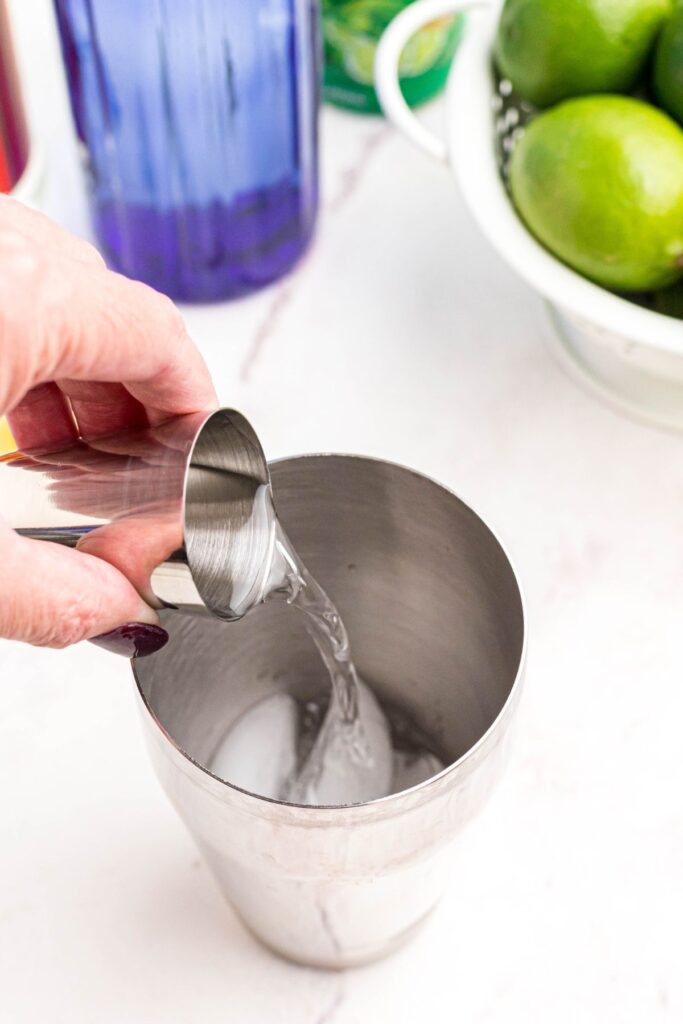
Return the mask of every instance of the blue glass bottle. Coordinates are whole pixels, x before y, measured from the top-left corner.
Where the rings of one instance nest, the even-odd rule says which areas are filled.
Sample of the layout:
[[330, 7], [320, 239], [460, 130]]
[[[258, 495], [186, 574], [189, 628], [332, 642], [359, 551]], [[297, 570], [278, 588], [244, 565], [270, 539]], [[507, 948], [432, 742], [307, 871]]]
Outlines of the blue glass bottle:
[[309, 243], [317, 212], [317, 120], [319, 101], [318, 13], [316, 0], [55, 0], [76, 131], [86, 150], [95, 229], [109, 265], [180, 300], [199, 301], [238, 296], [270, 283], [291, 268]]

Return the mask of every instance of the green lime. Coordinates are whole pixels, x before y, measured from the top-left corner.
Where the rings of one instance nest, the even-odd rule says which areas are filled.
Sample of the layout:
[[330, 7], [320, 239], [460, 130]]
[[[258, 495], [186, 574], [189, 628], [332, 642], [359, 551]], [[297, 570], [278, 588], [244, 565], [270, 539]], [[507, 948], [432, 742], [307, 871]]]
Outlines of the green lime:
[[515, 205], [531, 232], [554, 254], [588, 278], [613, 289], [635, 292], [665, 287], [683, 276], [683, 130], [664, 113], [640, 100], [619, 96], [597, 96], [571, 99], [538, 116], [527, 127], [513, 153], [510, 165], [510, 184]]
[[499, 22], [495, 46], [495, 57], [500, 72], [510, 80], [521, 97], [539, 107], [549, 106], [565, 98], [599, 92], [627, 92], [633, 87], [644, 66], [661, 24], [671, 11], [672, 0], [506, 0]]
[[659, 104], [680, 122], [683, 123], [683, 5], [679, 4], [661, 32], [655, 51], [653, 82], [654, 91]]

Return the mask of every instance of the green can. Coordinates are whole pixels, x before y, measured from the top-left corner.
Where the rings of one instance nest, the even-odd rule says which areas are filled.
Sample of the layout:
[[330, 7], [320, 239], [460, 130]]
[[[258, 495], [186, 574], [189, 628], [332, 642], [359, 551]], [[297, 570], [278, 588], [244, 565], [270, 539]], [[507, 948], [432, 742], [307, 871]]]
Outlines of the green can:
[[[399, 11], [408, 6], [411, 0], [322, 0], [323, 30], [325, 57], [324, 92], [326, 101], [364, 113], [381, 113], [373, 82], [374, 61], [377, 44], [384, 30]], [[437, 18], [416, 33], [405, 47], [400, 59], [400, 84], [407, 104], [415, 106], [433, 97], [443, 88], [462, 32], [463, 16]]]

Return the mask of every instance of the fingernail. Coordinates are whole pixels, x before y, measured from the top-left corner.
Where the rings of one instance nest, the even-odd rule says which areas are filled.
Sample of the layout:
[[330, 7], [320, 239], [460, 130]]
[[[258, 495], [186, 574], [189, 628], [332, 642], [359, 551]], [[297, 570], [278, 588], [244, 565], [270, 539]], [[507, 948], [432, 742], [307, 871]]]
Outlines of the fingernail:
[[144, 657], [154, 653], [162, 648], [168, 642], [169, 636], [166, 630], [159, 626], [143, 623], [135, 622], [125, 624], [111, 631], [92, 638], [90, 642], [107, 650], [129, 658], [136, 657]]

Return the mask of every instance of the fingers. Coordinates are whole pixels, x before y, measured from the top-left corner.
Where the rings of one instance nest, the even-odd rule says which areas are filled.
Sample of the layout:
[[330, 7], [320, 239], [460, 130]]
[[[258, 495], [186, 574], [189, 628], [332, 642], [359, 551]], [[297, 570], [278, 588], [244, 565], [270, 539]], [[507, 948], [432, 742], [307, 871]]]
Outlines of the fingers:
[[158, 423], [174, 415], [212, 409], [217, 400], [205, 363], [188, 336], [179, 313], [170, 300], [139, 283], [104, 269], [99, 259], [94, 259], [87, 244], [76, 240], [36, 212], [26, 210], [12, 200], [0, 201], [0, 339], [0, 410], [13, 410], [32, 387], [54, 380], [65, 380], [67, 392], [76, 380], [123, 384], [128, 392], [144, 406], [150, 423]]
[[51, 543], [33, 541], [19, 536], [0, 523], [0, 563], [3, 567], [3, 599], [0, 603], [0, 636], [43, 646], [60, 648], [84, 639], [108, 633], [125, 623], [159, 624], [157, 615], [142, 599], [129, 581], [114, 567], [101, 559]]
[[143, 405], [151, 423], [156, 423], [175, 415], [213, 408], [216, 403], [216, 395], [203, 359], [189, 338], [179, 313], [170, 301], [146, 286], [117, 274], [88, 267], [83, 269], [79, 287], [73, 280], [63, 281], [62, 290], [67, 296], [67, 304], [53, 315], [51, 335], [46, 339], [45, 365], [51, 368], [50, 379], [69, 378], [80, 381], [122, 382], [129, 393]]
[[58, 385], [62, 393], [67, 396], [78, 426], [78, 432], [84, 438], [98, 438], [125, 430], [141, 429], [149, 424], [143, 407], [128, 391], [122, 384], [71, 380], [61, 380]]
[[31, 389], [24, 397], [8, 417], [9, 425], [18, 448], [26, 452], [47, 450], [56, 451], [71, 444], [79, 436], [74, 419], [64, 395], [55, 383], [46, 383]]
[[68, 447], [80, 436], [84, 438], [100, 438], [109, 434], [145, 428], [149, 423], [143, 407], [121, 384], [73, 381], [61, 381], [57, 384], [52, 382], [32, 388], [7, 417], [18, 447], [25, 452], [55, 452]]
[[13, 230], [19, 232], [35, 244], [49, 250], [60, 258], [70, 258], [104, 268], [106, 264], [102, 256], [92, 244], [74, 235], [44, 215], [7, 196], [0, 195], [0, 228]]
[[113, 565], [130, 580], [137, 591], [151, 603], [156, 603], [150, 581], [155, 568], [167, 560], [183, 543], [183, 531], [180, 515], [170, 513], [127, 518], [101, 526], [83, 537], [78, 544], [78, 551], [97, 557]]
[[[11, 428], [21, 448], [54, 450], [72, 442], [79, 432], [88, 437], [149, 425], [153, 428], [174, 416], [210, 411], [218, 402], [206, 367], [187, 334], [181, 316], [169, 300], [141, 284], [106, 270], [97, 252], [34, 211], [0, 197], [0, 412], [10, 412]], [[178, 523], [168, 522], [162, 530], [154, 527], [142, 550], [121, 546], [130, 539], [123, 526], [95, 533], [81, 552], [20, 537], [0, 522], [0, 559], [5, 587], [0, 605], [0, 635], [54, 648], [105, 634], [108, 646], [121, 650], [132, 643], [127, 623], [157, 624], [157, 615], [135, 589], [149, 593], [148, 575], [153, 562], [177, 546]], [[65, 478], [54, 479], [57, 499], [62, 491], [79, 501], [80, 475], [96, 472], [79, 457]]]

